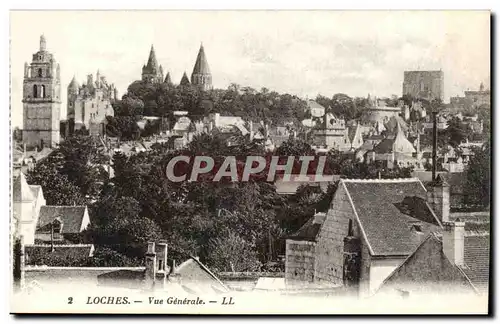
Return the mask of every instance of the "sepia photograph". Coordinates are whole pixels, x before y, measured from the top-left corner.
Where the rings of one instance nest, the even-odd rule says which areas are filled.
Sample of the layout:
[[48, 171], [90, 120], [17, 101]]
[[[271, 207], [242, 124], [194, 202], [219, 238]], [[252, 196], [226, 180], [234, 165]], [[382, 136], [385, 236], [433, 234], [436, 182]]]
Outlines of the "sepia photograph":
[[10, 181], [9, 264], [11, 314], [81, 314], [372, 315], [405, 314], [488, 315], [491, 311], [492, 281], [490, 244], [492, 131], [491, 90], [492, 13], [488, 10], [434, 11], [249, 10], [11, 10], [9, 14], [10, 106]]

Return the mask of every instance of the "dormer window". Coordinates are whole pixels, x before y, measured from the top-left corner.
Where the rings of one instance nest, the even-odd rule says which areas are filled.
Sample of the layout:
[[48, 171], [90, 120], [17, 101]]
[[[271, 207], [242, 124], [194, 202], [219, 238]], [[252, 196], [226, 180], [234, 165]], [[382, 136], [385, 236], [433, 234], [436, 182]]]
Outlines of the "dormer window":
[[59, 219], [55, 219], [52, 224], [52, 229], [54, 234], [60, 234], [62, 230], [62, 223]]
[[411, 230], [420, 234], [423, 233], [422, 227], [421, 224], [412, 224]]

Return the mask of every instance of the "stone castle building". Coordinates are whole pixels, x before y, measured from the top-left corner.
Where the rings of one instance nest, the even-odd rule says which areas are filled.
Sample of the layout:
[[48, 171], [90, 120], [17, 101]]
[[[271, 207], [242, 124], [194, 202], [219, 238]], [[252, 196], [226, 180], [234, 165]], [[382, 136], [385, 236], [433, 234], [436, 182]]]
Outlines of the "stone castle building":
[[46, 50], [46, 38], [41, 34], [39, 51], [33, 54], [32, 60], [31, 64], [25, 63], [24, 70], [23, 95], [23, 143], [30, 147], [40, 146], [39, 147], [58, 145], [60, 139], [60, 135], [59, 131], [60, 125], [61, 90], [60, 85], [60, 67], [53, 55]]
[[[191, 85], [202, 91], [206, 91], [212, 89], [212, 77], [204, 49], [203, 45], [201, 44], [197, 57], [191, 76], [191, 80], [190, 81], [185, 71], [179, 84], [184, 86]], [[164, 76], [163, 67], [157, 63], [154, 47], [152, 45], [147, 64], [142, 67], [142, 81], [149, 83], [165, 83], [172, 84], [170, 73], [166, 74], [165, 79]]]
[[160, 83], [164, 81], [163, 76], [163, 69], [161, 65], [158, 65], [153, 45], [152, 44], [147, 64], [143, 66], [142, 71], [142, 81], [150, 83]]
[[114, 111], [112, 107], [112, 102], [116, 100], [117, 90], [113, 84], [108, 84], [106, 77], [101, 75], [99, 71], [97, 71], [95, 82], [92, 74], [87, 76], [87, 81], [80, 86], [74, 77], [68, 86], [68, 92], [67, 115], [68, 120], [74, 119], [74, 129], [77, 130], [85, 127], [91, 135], [100, 133], [102, 129], [101, 125], [105, 122], [106, 116], [114, 116]]
[[428, 100], [429, 101], [436, 99], [444, 100], [444, 73], [441, 71], [404, 71], [403, 91], [403, 95], [410, 95], [415, 98]]

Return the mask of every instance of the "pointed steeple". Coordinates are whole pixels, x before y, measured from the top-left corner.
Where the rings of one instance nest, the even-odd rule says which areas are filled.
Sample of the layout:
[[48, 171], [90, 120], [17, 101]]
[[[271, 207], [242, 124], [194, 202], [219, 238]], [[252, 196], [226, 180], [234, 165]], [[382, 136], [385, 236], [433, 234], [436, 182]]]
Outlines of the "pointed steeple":
[[21, 172], [13, 181], [13, 198], [14, 202], [18, 202], [31, 201], [35, 199], [23, 173]]
[[165, 78], [164, 83], [166, 83], [170, 85], [172, 85], [171, 77], [169, 72], [167, 72], [167, 74]]
[[404, 153], [408, 154], [416, 152], [415, 148], [407, 138], [403, 131], [400, 123], [398, 121], [397, 125], [396, 134], [393, 144], [393, 152]]
[[193, 70], [192, 74], [210, 74], [210, 71], [208, 63], [206, 57], [204, 49], [203, 44], [201, 44]]
[[152, 44], [151, 47], [150, 52], [147, 64], [147, 67], [151, 69], [155, 69], [159, 66], [158, 65], [155, 53], [154, 47]]
[[187, 76], [186, 72], [185, 71], [181, 79], [180, 84], [181, 85], [190, 85], [190, 82]]
[[42, 34], [40, 37], [40, 51], [46, 51], [46, 40], [44, 35]]
[[69, 85], [68, 86], [68, 94], [71, 93], [77, 94], [78, 92], [79, 86], [75, 76], [74, 75]]

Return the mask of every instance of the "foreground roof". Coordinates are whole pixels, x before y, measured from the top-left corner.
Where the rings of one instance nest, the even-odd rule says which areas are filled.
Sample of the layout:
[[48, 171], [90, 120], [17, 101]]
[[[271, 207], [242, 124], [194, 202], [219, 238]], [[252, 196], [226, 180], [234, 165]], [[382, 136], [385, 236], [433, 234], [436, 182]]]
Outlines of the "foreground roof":
[[483, 291], [487, 289], [489, 281], [490, 249], [490, 235], [478, 235], [476, 236], [466, 236], [464, 240], [464, 257], [465, 265], [461, 267], [464, 272], [478, 290]]
[[40, 209], [40, 213], [38, 223], [37, 230], [43, 230], [47, 226], [53, 222], [54, 220], [59, 219], [62, 223], [62, 234], [71, 233], [80, 233], [82, 225], [87, 208], [86, 206], [42, 206]]
[[411, 254], [415, 249], [429, 233], [441, 230], [441, 224], [426, 201], [426, 190], [420, 181], [414, 178], [407, 179], [386, 179], [364, 180], [341, 180], [341, 184], [345, 189], [357, 217], [363, 233], [368, 244], [372, 255], [397, 255], [402, 256]]

